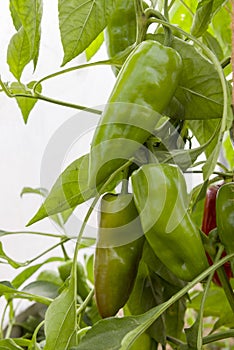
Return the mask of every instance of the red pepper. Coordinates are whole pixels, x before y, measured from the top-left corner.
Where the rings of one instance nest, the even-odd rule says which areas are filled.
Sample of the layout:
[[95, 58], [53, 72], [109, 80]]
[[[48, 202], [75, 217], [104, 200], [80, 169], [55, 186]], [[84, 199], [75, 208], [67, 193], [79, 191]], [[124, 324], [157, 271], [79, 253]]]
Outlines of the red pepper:
[[[205, 201], [203, 218], [202, 225], [202, 231], [208, 236], [211, 231], [215, 228], [217, 227], [216, 220], [216, 199], [217, 193], [222, 184], [216, 184], [218, 185], [213, 185], [208, 188], [206, 195]], [[228, 262], [224, 264], [224, 268], [227, 276], [229, 279], [232, 277], [232, 273], [230, 265], [230, 262]], [[213, 278], [213, 282], [217, 285], [221, 286], [221, 283], [218, 276], [217, 272], [216, 271]], [[210, 265], [214, 265], [211, 257], [207, 254], [207, 257]], [[222, 257], [226, 256], [226, 255], [225, 251], [222, 255]]]

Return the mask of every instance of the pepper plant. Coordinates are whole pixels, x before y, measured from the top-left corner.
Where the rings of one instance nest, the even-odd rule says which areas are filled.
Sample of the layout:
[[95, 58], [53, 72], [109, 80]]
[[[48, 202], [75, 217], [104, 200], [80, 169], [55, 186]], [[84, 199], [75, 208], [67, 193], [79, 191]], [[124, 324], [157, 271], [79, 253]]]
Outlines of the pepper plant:
[[[86, 202], [89, 206], [78, 235], [54, 234], [58, 242], [39, 256], [21, 263], [8, 256], [1, 245], [0, 259], [16, 270], [14, 280], [0, 282], [0, 293], [7, 303], [2, 318], [0, 348], [12, 350], [32, 349], [37, 350], [179, 349], [234, 348], [234, 243], [234, 134], [232, 102], [232, 2], [225, 0], [165, 0], [161, 1], [123, 0], [58, 0], [59, 31], [64, 54], [60, 69], [38, 79], [32, 78], [30, 83], [23, 81], [22, 74], [29, 63], [33, 63], [36, 71], [40, 50], [43, 0], [9, 0], [9, 9], [15, 30], [7, 49], [7, 62], [13, 79], [9, 83], [0, 79], [1, 93], [17, 101], [26, 124], [36, 103], [52, 103], [81, 111], [99, 116], [99, 121], [92, 138], [88, 153], [76, 159], [62, 172], [49, 191], [25, 188], [23, 192], [39, 193], [45, 197], [42, 205], [25, 226], [30, 226], [43, 219], [50, 218], [64, 227], [74, 211]], [[103, 111], [50, 97], [43, 93], [45, 82], [88, 67], [101, 66], [110, 66], [116, 79]], [[95, 208], [99, 208], [97, 239], [85, 237], [85, 229]], [[15, 308], [15, 299], [33, 301], [33, 305], [20, 316]], [[195, 173], [200, 173], [204, 179], [188, 192], [186, 180]], [[61, 245], [61, 256], [53, 256], [35, 264], [37, 260]], [[101, 46], [106, 48], [108, 58], [97, 62], [95, 56]], [[88, 61], [84, 64], [72, 66], [71, 60], [85, 53]], [[72, 239], [76, 242], [72, 257], [67, 253], [66, 244]], [[53, 271], [47, 271], [47, 265], [52, 262], [57, 264]], [[1, 235], [6, 236], [13, 233], [2, 230]], [[226, 155], [221, 162], [220, 153]], [[42, 236], [52, 236], [44, 231]], [[81, 260], [82, 250], [86, 252]]]

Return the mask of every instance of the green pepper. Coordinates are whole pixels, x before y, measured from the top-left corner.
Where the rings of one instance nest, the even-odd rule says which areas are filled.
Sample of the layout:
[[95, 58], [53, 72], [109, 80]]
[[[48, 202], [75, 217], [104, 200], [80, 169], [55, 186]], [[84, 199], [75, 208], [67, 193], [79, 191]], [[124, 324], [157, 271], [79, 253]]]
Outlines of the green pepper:
[[[217, 194], [216, 201], [216, 217], [218, 233], [219, 237], [221, 241], [224, 246], [227, 253], [228, 254], [234, 253], [234, 182], [229, 182], [220, 187]], [[232, 258], [231, 263], [231, 269], [234, 274], [234, 261]]]
[[[77, 294], [83, 299], [81, 300], [85, 300], [88, 295], [90, 291], [90, 289], [87, 283], [85, 272], [82, 263], [78, 262], [77, 263]], [[72, 268], [73, 261], [72, 260], [68, 260], [63, 264], [58, 267], [58, 269], [60, 276], [63, 281], [65, 281], [70, 277]]]
[[208, 267], [208, 263], [202, 243], [199, 230], [192, 221], [188, 211], [188, 198], [186, 184], [184, 177], [180, 169], [176, 165], [162, 164], [149, 164], [144, 165], [132, 174], [132, 183], [135, 203], [140, 215], [143, 231], [156, 256], [179, 278], [185, 281], [190, 281]]
[[129, 56], [118, 75], [117, 80], [108, 102], [94, 134], [91, 146], [89, 176], [89, 185], [93, 187], [107, 178], [130, 158], [148, 138], [152, 132], [160, 117], [160, 113], [165, 109], [172, 97], [177, 86], [182, 66], [182, 61], [178, 53], [174, 50], [155, 41], [147, 40], [138, 45], [134, 51]]
[[154, 348], [154, 342], [151, 338], [147, 333], [142, 333], [136, 340], [133, 344], [129, 349], [130, 350], [153, 350]]
[[142, 252], [144, 241], [144, 237], [138, 213], [134, 203], [132, 194], [105, 194], [101, 201], [98, 235], [96, 249], [95, 248], [94, 276], [95, 294], [97, 306], [100, 314], [103, 318], [113, 316], [118, 312], [120, 308], [124, 306], [130, 296], [136, 276], [139, 262]]
[[[105, 35], [105, 39], [107, 50], [108, 55], [111, 59], [117, 55], [136, 42], [136, 15], [135, 10], [134, 1], [124, 0], [119, 0], [117, 3], [116, 8], [111, 17], [106, 29]], [[113, 70], [116, 76], [119, 72], [119, 68], [113, 66]]]

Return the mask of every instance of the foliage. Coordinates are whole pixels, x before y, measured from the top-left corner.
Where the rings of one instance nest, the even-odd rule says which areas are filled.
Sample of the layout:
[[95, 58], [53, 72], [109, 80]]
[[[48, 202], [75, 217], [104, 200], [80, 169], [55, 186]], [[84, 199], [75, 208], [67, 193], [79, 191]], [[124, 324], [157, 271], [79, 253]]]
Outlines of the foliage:
[[[7, 61], [12, 77], [11, 83], [0, 80], [1, 92], [16, 100], [26, 125], [36, 103], [51, 103], [100, 115], [101, 111], [69, 102], [51, 98], [43, 94], [43, 82], [89, 66], [111, 65], [115, 74], [123, 67], [116, 79], [118, 84], [126, 65], [138, 44], [146, 40], [152, 40], [171, 47], [181, 57], [183, 68], [172, 99], [157, 120], [156, 125], [135, 153], [118, 166], [109, 177], [90, 188], [89, 177], [91, 167], [90, 154], [86, 154], [73, 161], [60, 175], [49, 192], [45, 189], [25, 187], [20, 195], [30, 194], [43, 196], [44, 201], [27, 226], [48, 217], [58, 224], [64, 233], [54, 234], [35, 232], [14, 232], [0, 231], [0, 236], [28, 234], [52, 237], [58, 242], [31, 260], [19, 262], [7, 254], [0, 242], [0, 263], [7, 263], [14, 270], [20, 269], [12, 281], [0, 281], [0, 296], [5, 299], [6, 306], [1, 325], [7, 320], [8, 326], [1, 329], [0, 348], [12, 350], [54, 350], [72, 350], [131, 349], [136, 339], [146, 333], [150, 338], [152, 350], [161, 346], [165, 349], [210, 349], [209, 344], [234, 348], [228, 338], [234, 338], [234, 279], [229, 281], [222, 266], [234, 256], [233, 251], [227, 256], [223, 253], [223, 247], [216, 229], [207, 236], [201, 231], [204, 203], [207, 187], [214, 182], [224, 181], [229, 182], [234, 181], [234, 158], [233, 115], [231, 105], [231, 86], [230, 82], [231, 64], [231, 1], [221, 0], [146, 1], [134, 0], [134, 11], [136, 30], [135, 43], [112, 57], [96, 62], [94, 57], [102, 45], [109, 45], [105, 32], [117, 7], [118, 0], [58, 0], [58, 11], [59, 33], [64, 55], [61, 65], [68, 67], [35, 80], [35, 73], [40, 56], [41, 31], [43, 36], [43, 0], [10, 0], [9, 11], [15, 30], [7, 49]], [[134, 171], [146, 163], [155, 163], [175, 164], [186, 174], [199, 173], [203, 175], [204, 182], [193, 188], [190, 195], [181, 195], [186, 214], [190, 216], [202, 238], [204, 248], [215, 263], [190, 281], [182, 281], [159, 259], [150, 245], [145, 242], [134, 286], [127, 302], [118, 314], [101, 320], [95, 300], [95, 281], [93, 269], [95, 257], [88, 248], [96, 243], [93, 239], [82, 238], [88, 220], [101, 195], [107, 192], [115, 192], [120, 182], [126, 192], [126, 182]], [[65, 225], [75, 209], [79, 210], [81, 204], [93, 200], [84, 219], [78, 236], [70, 237], [65, 234]], [[34, 303], [19, 316], [16, 310], [16, 299], [25, 299]], [[57, 247], [61, 247], [62, 255], [35, 262]], [[67, 254], [66, 243], [75, 237], [76, 246], [72, 258]], [[83, 53], [86, 55], [87, 63], [81, 66], [73, 66], [73, 59]], [[24, 72], [33, 63], [34, 70], [30, 82], [23, 81]], [[222, 286], [214, 285], [211, 278], [217, 269]], [[77, 262], [82, 250], [84, 258], [80, 269]], [[221, 152], [225, 157], [225, 165], [218, 162]], [[164, 96], [156, 96], [150, 91], [149, 101]], [[64, 266], [71, 262], [69, 271], [64, 274]], [[47, 270], [47, 263], [56, 266], [51, 270]], [[124, 124], [121, 118], [118, 125], [120, 131]], [[128, 35], [126, 22], [123, 37]], [[145, 91], [137, 91], [137, 99]], [[142, 67], [142, 75], [146, 73], [147, 67]], [[134, 111], [139, 119], [139, 108]], [[123, 23], [115, 23], [121, 29]], [[192, 253], [194, 247], [188, 247]]]

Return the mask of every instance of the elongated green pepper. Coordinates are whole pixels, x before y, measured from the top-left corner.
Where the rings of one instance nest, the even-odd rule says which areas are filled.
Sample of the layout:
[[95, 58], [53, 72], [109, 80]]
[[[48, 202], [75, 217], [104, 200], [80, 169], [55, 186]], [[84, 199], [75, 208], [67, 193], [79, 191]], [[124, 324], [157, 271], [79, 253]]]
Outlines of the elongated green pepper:
[[152, 132], [160, 117], [160, 114], [165, 108], [171, 99], [177, 86], [182, 66], [182, 62], [179, 55], [176, 51], [157, 42], [149, 40], [140, 44], [130, 55], [123, 66], [119, 74], [115, 85], [92, 140], [90, 156], [89, 181], [90, 186], [92, 187], [109, 177], [112, 173], [132, 157], [136, 151], [147, 139]]
[[199, 231], [192, 221], [187, 211], [188, 205], [188, 198], [185, 179], [181, 171], [177, 166], [165, 164], [148, 164], [143, 166], [132, 174], [132, 180], [134, 199], [140, 215], [143, 230], [149, 243], [157, 256], [177, 277], [185, 281], [190, 281], [209, 266], [202, 243]]
[[143, 248], [144, 237], [138, 213], [131, 194], [121, 194], [117, 195], [111, 194], [107, 194], [102, 197], [97, 243], [95, 253], [94, 273], [95, 287], [95, 294], [97, 305], [99, 312], [102, 317], [107, 317], [115, 315], [121, 307], [123, 307], [127, 301], [132, 290]]
[[[135, 10], [134, 1], [124, 0], [119, 0], [117, 3], [116, 8], [109, 21], [106, 29], [105, 36], [105, 41], [107, 49], [107, 52], [110, 58], [114, 57], [118, 54], [123, 51], [128, 47], [132, 45], [136, 40], [136, 15]], [[113, 72], [117, 75], [119, 71], [119, 68], [113, 67]]]
[[[216, 217], [218, 233], [219, 237], [221, 241], [224, 246], [227, 253], [228, 254], [234, 253], [234, 182], [223, 184], [218, 191], [216, 199]], [[234, 275], [234, 258], [231, 261], [231, 268]]]

